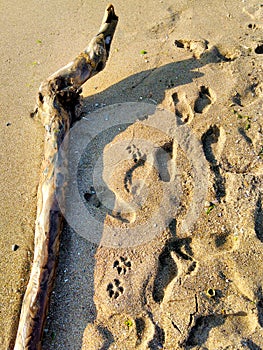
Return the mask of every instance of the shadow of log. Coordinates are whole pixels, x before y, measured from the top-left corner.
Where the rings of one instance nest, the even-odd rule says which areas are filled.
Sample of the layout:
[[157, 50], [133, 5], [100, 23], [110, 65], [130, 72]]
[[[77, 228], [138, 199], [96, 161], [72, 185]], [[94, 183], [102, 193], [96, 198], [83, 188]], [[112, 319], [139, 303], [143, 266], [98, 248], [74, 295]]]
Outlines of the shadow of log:
[[[95, 245], [90, 249], [91, 243], [81, 237], [66, 223], [62, 234], [61, 249], [59, 265], [55, 288], [51, 303], [48, 322], [46, 327], [47, 331], [43, 340], [43, 349], [63, 349], [66, 343], [68, 350], [80, 348], [83, 331], [87, 324], [94, 321], [96, 314], [95, 306], [93, 300], [94, 291], [93, 282], [93, 277], [95, 266], [95, 261], [94, 259], [96, 247]], [[84, 98], [81, 116], [88, 119], [88, 114], [93, 111], [99, 106], [128, 102], [138, 101], [142, 101], [150, 103], [159, 103], [163, 101], [165, 94], [165, 90], [190, 83], [194, 80], [203, 76], [203, 73], [198, 72], [198, 68], [215, 61], [213, 54], [210, 61], [209, 52], [198, 59], [192, 58], [177, 62], [173, 62], [157, 68], [144, 71], [133, 75], [111, 86], [100, 93], [90, 96]], [[83, 269], [89, 269], [89, 278], [85, 277], [85, 273], [82, 275], [79, 271], [75, 271], [78, 277], [66, 282], [68, 287], [61, 290], [61, 285], [66, 276], [64, 271], [68, 268], [70, 263], [74, 262], [78, 257], [76, 247], [81, 244], [86, 250], [86, 263], [83, 264]], [[90, 175], [90, 190], [93, 186], [92, 181], [92, 173], [98, 156], [102, 155], [104, 147], [114, 139], [120, 132], [118, 128], [113, 128], [106, 139], [102, 134], [97, 140], [96, 145], [88, 145], [85, 151], [85, 154], [89, 153], [92, 158], [92, 162], [91, 167], [88, 171]], [[77, 177], [79, 191], [87, 209], [93, 206], [94, 215], [98, 215], [100, 221], [103, 221], [109, 212], [95, 200], [95, 202], [90, 200], [92, 197], [89, 192], [83, 190], [82, 175], [82, 169], [80, 164]], [[69, 294], [74, 298], [73, 290], [80, 296], [85, 296], [78, 300], [78, 306], [81, 311], [77, 316], [76, 311], [72, 304], [67, 302]], [[58, 324], [60, 319], [67, 319], [68, 323], [64, 326]], [[176, 241], [171, 249], [176, 251], [180, 244]], [[83, 278], [89, 287], [83, 289]], [[81, 161], [85, 163], [88, 161], [84, 154]], [[121, 133], [129, 126], [127, 125], [122, 125]], [[75, 339], [74, 344], [69, 344], [68, 341], [73, 338]], [[189, 242], [182, 242], [187, 248]], [[97, 232], [97, 236], [102, 236], [102, 232]], [[164, 284], [164, 288], [169, 283], [169, 279]], [[104, 123], [103, 118], [97, 123]], [[96, 154], [91, 154], [95, 149], [96, 146]], [[168, 87], [168, 81], [173, 84]], [[151, 98], [148, 98], [149, 92], [151, 93]], [[158, 299], [162, 299], [161, 294]], [[112, 194], [114, 201], [114, 194]]]

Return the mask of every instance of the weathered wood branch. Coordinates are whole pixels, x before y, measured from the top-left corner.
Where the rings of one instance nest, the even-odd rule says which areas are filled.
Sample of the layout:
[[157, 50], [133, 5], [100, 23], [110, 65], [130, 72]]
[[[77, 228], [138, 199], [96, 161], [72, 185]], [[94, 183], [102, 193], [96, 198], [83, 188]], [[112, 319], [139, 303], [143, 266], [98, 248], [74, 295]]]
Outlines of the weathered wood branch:
[[[62, 228], [62, 217], [56, 196], [57, 191], [63, 193], [65, 185], [63, 181], [63, 177], [59, 171], [58, 151], [73, 122], [79, 119], [81, 102], [80, 94], [82, 83], [102, 70], [105, 66], [109, 53], [111, 44], [118, 20], [112, 5], [108, 5], [99, 32], [91, 41], [87, 48], [82, 52], [70, 63], [52, 75], [40, 85], [37, 100], [37, 106], [33, 115], [39, 117], [45, 128], [44, 158], [42, 164], [37, 200], [37, 214], [35, 230], [35, 238], [34, 257], [29, 282], [23, 300], [15, 346], [14, 350], [29, 349], [41, 349], [41, 338], [48, 308], [50, 294], [52, 290], [59, 249], [59, 238]], [[66, 158], [61, 161], [66, 162]]]

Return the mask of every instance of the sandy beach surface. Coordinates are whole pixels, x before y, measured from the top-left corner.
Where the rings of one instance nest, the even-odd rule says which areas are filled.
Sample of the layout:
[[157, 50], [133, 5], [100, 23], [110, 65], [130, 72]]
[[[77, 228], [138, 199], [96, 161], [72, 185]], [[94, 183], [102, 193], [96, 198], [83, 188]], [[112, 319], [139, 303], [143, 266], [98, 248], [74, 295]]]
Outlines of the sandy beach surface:
[[[262, 212], [263, 178], [263, 73], [262, 69], [263, 47], [263, 4], [255, 0], [212, 1], [169, 0], [147, 1], [114, 1], [119, 21], [106, 69], [83, 86], [83, 118], [72, 132], [72, 165], [78, 153], [77, 174], [68, 190], [68, 222], [63, 229], [57, 276], [43, 337], [43, 350], [73, 349], [200, 349], [204, 350], [243, 349], [260, 350], [263, 346], [262, 328], [263, 324], [263, 216]], [[43, 149], [44, 128], [29, 116], [34, 107], [36, 92], [42, 80], [67, 63], [88, 44], [99, 28], [107, 1], [94, 2], [82, 0], [32, 1], [7, 2], [3, 0], [0, 4], [1, 53], [0, 120], [1, 177], [0, 182], [0, 349], [13, 349], [22, 300], [30, 273], [34, 248], [34, 224], [36, 213], [36, 195]], [[128, 229], [128, 236], [112, 236], [111, 228]], [[88, 220], [93, 216], [103, 225], [95, 226]], [[104, 180], [99, 182], [99, 170]], [[74, 200], [77, 191], [79, 203]]]

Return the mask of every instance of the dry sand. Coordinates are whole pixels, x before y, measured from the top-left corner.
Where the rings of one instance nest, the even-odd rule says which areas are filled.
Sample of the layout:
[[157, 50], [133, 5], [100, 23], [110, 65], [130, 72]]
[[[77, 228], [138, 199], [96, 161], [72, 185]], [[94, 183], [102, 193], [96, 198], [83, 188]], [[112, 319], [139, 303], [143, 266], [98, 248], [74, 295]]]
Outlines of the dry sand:
[[[180, 204], [180, 211], [167, 209], [168, 227], [142, 246], [121, 248], [98, 247], [67, 225], [63, 232], [58, 273], [43, 341], [43, 349], [80, 349], [83, 341], [83, 349], [260, 349], [263, 345], [262, 328], [263, 324], [262, 259], [263, 226], [262, 221], [262, 110], [263, 88], [262, 57], [263, 7], [256, 1], [214, 1], [210, 4], [204, 1], [114, 2], [116, 12], [120, 19], [108, 64], [105, 70], [86, 84], [83, 89], [86, 124], [83, 135], [89, 127], [100, 127], [106, 122], [100, 106], [128, 102], [145, 102], [165, 108], [175, 115], [187, 132], [202, 143], [194, 149], [175, 138], [149, 132], [146, 125], [154, 119], [149, 118], [132, 126], [108, 131], [85, 151], [79, 167], [79, 190], [82, 197], [92, 184], [86, 169], [98, 149], [104, 159], [105, 169], [110, 168], [110, 149], [123, 140], [136, 139], [131, 145], [131, 159], [118, 168], [114, 177], [109, 177], [107, 184], [118, 201], [117, 216], [104, 215], [105, 227], [97, 236], [107, 238], [110, 225], [135, 225], [144, 222], [151, 224], [151, 215], [159, 205], [160, 192], [166, 184], [173, 191], [174, 181], [172, 169], [181, 169], [182, 197], [179, 203], [169, 204], [173, 208]], [[67, 62], [86, 45], [99, 26], [106, 2], [94, 5], [89, 1], [74, 1], [38, 2], [29, 1], [18, 4], [1, 2], [1, 45], [2, 49], [1, 120], [1, 214], [0, 345], [1, 349], [12, 349], [21, 303], [32, 261], [36, 192], [42, 152], [43, 131], [40, 125], [29, 118], [38, 86], [43, 79]], [[149, 204], [143, 205], [134, 218], [127, 217], [121, 198], [133, 205], [135, 198], [133, 190], [141, 177], [145, 180], [152, 198]], [[200, 215], [192, 232], [182, 231], [181, 227], [192, 202], [198, 203]], [[203, 161], [208, 172], [207, 193], [204, 199], [195, 194], [196, 177], [202, 182], [201, 173], [196, 169]], [[170, 155], [169, 163], [151, 169], [145, 160], [153, 158], [158, 160], [158, 149]], [[137, 138], [157, 143], [154, 152], [135, 142]], [[98, 111], [98, 124], [92, 124], [89, 111]], [[124, 181], [123, 174], [132, 173], [132, 180]], [[133, 169], [135, 157], [140, 166]], [[15, 251], [11, 250], [14, 244], [20, 247]], [[87, 236], [92, 236], [87, 227]]]

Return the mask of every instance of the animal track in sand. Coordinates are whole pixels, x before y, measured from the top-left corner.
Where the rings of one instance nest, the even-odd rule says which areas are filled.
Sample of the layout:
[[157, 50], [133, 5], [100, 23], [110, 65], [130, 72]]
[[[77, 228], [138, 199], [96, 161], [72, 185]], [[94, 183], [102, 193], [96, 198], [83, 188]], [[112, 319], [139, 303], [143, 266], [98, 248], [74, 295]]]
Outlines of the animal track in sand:
[[172, 94], [172, 98], [174, 103], [175, 108], [175, 112], [178, 117], [185, 123], [191, 122], [194, 116], [194, 113], [188, 100], [188, 96], [183, 92], [179, 91]]
[[189, 334], [184, 344], [183, 344], [187, 349], [192, 348], [198, 345], [200, 346], [205, 343], [209, 336], [209, 332], [210, 332], [212, 328], [217, 327], [225, 322], [224, 321], [224, 317], [219, 315], [218, 316], [210, 315], [208, 316], [201, 316], [197, 318], [194, 325], [190, 330]]
[[202, 113], [207, 112], [207, 110], [211, 107], [210, 105], [214, 103], [214, 99], [212, 90], [209, 88], [205, 86], [200, 86], [199, 91], [199, 96], [196, 100], [194, 106], [194, 111], [197, 113]]
[[190, 246], [191, 240], [190, 238], [185, 238], [181, 239], [177, 239], [173, 240], [167, 242], [162, 252], [159, 257], [159, 264], [156, 278], [154, 283], [153, 294], [153, 299], [159, 303], [163, 301], [165, 294], [166, 289], [170, 283], [176, 280], [180, 281], [180, 276], [182, 275], [186, 276], [191, 274], [195, 270], [197, 266], [197, 262], [192, 258], [193, 253]]
[[174, 144], [173, 142], [169, 142], [164, 144], [157, 150], [155, 155], [156, 161], [155, 167], [156, 167], [159, 174], [159, 177], [161, 181], [165, 182], [169, 182], [172, 180], [173, 176], [173, 168], [172, 164], [173, 156], [173, 150]]
[[[107, 285], [107, 289], [106, 289], [110, 298], [117, 299], [124, 292], [124, 288], [121, 283], [120, 279], [115, 278], [114, 280]], [[126, 257], [120, 256], [119, 259], [116, 259], [113, 264], [113, 269], [117, 270], [118, 275], [126, 275], [126, 273], [130, 270], [132, 265], [130, 260]]]
[[194, 57], [199, 59], [204, 52], [208, 49], [208, 41], [206, 40], [187, 40], [181, 39], [179, 40], [175, 40], [174, 44], [175, 44], [176, 47], [185, 49], [186, 50], [192, 52]]
[[[186, 339], [183, 343], [184, 348], [189, 350], [197, 346], [208, 345], [209, 349], [210, 349], [209, 345], [214, 344], [214, 340], [219, 337], [221, 333], [227, 334], [229, 331], [229, 341], [225, 338], [225, 345], [224, 349], [228, 349], [231, 341], [231, 333], [230, 328], [232, 323], [236, 329], [243, 327], [254, 329], [253, 317], [251, 320], [248, 312], [239, 310], [241, 311], [227, 313], [223, 314], [217, 313], [204, 316], [198, 316], [195, 320], [195, 324], [189, 329], [188, 335]], [[242, 342], [242, 335], [239, 329], [240, 338], [237, 334], [237, 343]]]
[[173, 102], [175, 107], [175, 112], [177, 116], [181, 119], [183, 123], [190, 123], [193, 119], [195, 114], [201, 114], [206, 113], [215, 101], [216, 99], [214, 92], [209, 88], [201, 84], [198, 91], [194, 89], [189, 89], [187, 90], [178, 88], [172, 95]]
[[[158, 207], [163, 199], [163, 187], [167, 188], [174, 181], [175, 171], [175, 163], [173, 158], [174, 142], [162, 133], [157, 136], [162, 138], [156, 143], [147, 140], [148, 135], [143, 135], [135, 139], [122, 149], [125, 153], [125, 161], [119, 161], [115, 168], [114, 173], [115, 176], [110, 178], [108, 182], [110, 187], [116, 198], [114, 209], [112, 216], [117, 219], [121, 223], [129, 224], [140, 223], [146, 220], [155, 213], [158, 213]], [[122, 186], [118, 183], [122, 181]], [[154, 129], [152, 132], [157, 133]]]
[[140, 160], [145, 158], [146, 161], [146, 155], [142, 154], [138, 147], [135, 146], [137, 145], [132, 144], [132, 145], [127, 147], [126, 149], [130, 155], [131, 153], [132, 155], [132, 157], [135, 163], [136, 163]]
[[127, 258], [120, 256], [120, 258], [114, 261], [113, 268], [116, 268], [119, 275], [123, 274], [124, 276], [131, 268], [131, 261]]
[[206, 159], [210, 164], [210, 168], [214, 174], [214, 188], [216, 199], [220, 201], [225, 195], [225, 180], [221, 174], [220, 165], [220, 160], [221, 154], [223, 150], [226, 139], [226, 134], [223, 128], [220, 128], [216, 125], [212, 125], [202, 136], [201, 140], [202, 140], [203, 147]]
[[132, 158], [135, 164], [127, 171], [124, 180], [124, 187], [128, 193], [132, 192], [132, 180], [133, 172], [139, 167], [144, 165], [147, 159], [147, 158], [146, 154], [142, 154], [138, 147], [137, 148], [134, 144], [132, 145], [127, 147], [126, 149], [128, 152], [128, 153], [132, 155]]
[[112, 298], [116, 299], [124, 292], [124, 288], [123, 288], [119, 279], [114, 279], [114, 281], [109, 283], [107, 287], [108, 294], [110, 298]]

